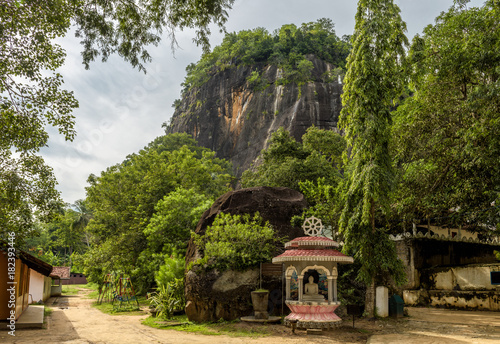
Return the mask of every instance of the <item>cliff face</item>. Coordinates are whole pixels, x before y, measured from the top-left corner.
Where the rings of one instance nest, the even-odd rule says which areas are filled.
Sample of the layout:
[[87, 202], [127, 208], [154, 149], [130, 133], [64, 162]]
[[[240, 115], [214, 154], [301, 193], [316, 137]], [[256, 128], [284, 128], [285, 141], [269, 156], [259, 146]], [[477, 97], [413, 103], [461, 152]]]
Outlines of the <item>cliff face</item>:
[[[185, 132], [192, 135], [200, 145], [211, 149], [216, 152], [218, 157], [232, 161], [237, 177], [241, 176], [242, 172], [250, 167], [262, 150], [267, 147], [271, 134], [282, 126], [298, 140], [312, 124], [321, 129], [332, 129], [336, 126], [341, 107], [340, 95], [343, 87], [337, 82], [325, 82], [325, 76], [336, 67], [312, 56], [307, 58], [313, 63], [312, 77], [313, 81], [299, 87], [295, 84], [280, 85], [276, 86], [275, 82], [282, 72], [275, 66], [241, 66], [226, 69], [215, 74], [203, 86], [187, 91], [175, 111], [170, 124], [167, 128], [166, 133]], [[269, 82], [269, 86], [260, 92], [252, 88], [247, 79], [255, 69]]]

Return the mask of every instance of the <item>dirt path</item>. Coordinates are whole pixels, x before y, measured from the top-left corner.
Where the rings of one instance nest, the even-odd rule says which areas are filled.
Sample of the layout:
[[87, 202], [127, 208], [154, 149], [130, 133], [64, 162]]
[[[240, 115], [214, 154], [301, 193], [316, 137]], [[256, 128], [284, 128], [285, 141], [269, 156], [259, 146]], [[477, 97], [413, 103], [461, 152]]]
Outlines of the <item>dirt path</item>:
[[[352, 323], [347, 321], [337, 330], [328, 332], [320, 336], [307, 336], [305, 331], [298, 331], [294, 336], [289, 329], [279, 325], [270, 326], [274, 335], [259, 338], [231, 337], [224, 335], [211, 336], [151, 328], [140, 323], [147, 315], [132, 316], [128, 315], [108, 315], [90, 306], [93, 300], [85, 297], [86, 291], [81, 291], [78, 295], [61, 297], [55, 301], [52, 315], [48, 317], [47, 328], [39, 330], [18, 330], [15, 337], [11, 337], [4, 331], [0, 331], [0, 343], [16, 343], [21, 344], [44, 343], [93, 344], [123, 344], [170, 343], [174, 344], [201, 343], [205, 344], [218, 343], [222, 344], [231, 343], [280, 344], [287, 343], [328, 343], [335, 344], [342, 343], [353, 344], [363, 343], [382, 344], [403, 343], [407, 344], [468, 343], [487, 344], [500, 343], [500, 312], [465, 312], [431, 309], [410, 309], [410, 317], [400, 320], [356, 321], [356, 328], [352, 329]], [[259, 326], [242, 324], [241, 326]]]

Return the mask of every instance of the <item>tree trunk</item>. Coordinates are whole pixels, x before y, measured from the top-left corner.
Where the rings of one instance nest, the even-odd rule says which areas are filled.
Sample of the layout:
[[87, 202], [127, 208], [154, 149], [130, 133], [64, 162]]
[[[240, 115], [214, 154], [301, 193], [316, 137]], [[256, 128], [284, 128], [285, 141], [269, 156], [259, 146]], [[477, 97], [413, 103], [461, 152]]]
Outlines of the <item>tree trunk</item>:
[[375, 280], [372, 276], [371, 284], [367, 286], [365, 298], [365, 315], [369, 318], [373, 318], [375, 313], [374, 314], [375, 306]]

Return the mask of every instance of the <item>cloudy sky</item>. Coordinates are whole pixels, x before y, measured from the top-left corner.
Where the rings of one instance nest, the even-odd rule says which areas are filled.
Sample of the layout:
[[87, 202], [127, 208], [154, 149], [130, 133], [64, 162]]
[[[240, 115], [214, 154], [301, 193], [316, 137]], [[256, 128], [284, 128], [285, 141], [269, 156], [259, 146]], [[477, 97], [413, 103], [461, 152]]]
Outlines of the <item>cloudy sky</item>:
[[[116, 56], [111, 57], [106, 63], [96, 62], [86, 71], [81, 63], [79, 42], [72, 33], [59, 42], [67, 51], [66, 65], [59, 71], [65, 78], [65, 88], [74, 92], [81, 106], [75, 111], [77, 138], [72, 142], [66, 142], [54, 131], [49, 131], [51, 137], [48, 147], [41, 151], [47, 162], [54, 169], [64, 201], [70, 203], [85, 197], [86, 180], [90, 173], [99, 175], [101, 171], [124, 160], [127, 155], [138, 151], [155, 138], [163, 134], [162, 123], [168, 121], [174, 111], [171, 105], [175, 99], [180, 97], [181, 84], [184, 78], [186, 65], [199, 60], [202, 51], [192, 41], [194, 31], [177, 32], [177, 38], [180, 46], [173, 55], [167, 38], [157, 47], [149, 49], [154, 61], [147, 66], [148, 74], [144, 75]], [[230, 32], [263, 27], [271, 32], [285, 24], [311, 22], [323, 17], [330, 18], [335, 24], [337, 35], [352, 34], [357, 1], [351, 0], [236, 0], [234, 7], [229, 13], [229, 20], [225, 28]], [[453, 4], [453, 0], [400, 0], [396, 2], [400, 7], [408, 28], [407, 36], [410, 40], [415, 34], [420, 33], [425, 26], [434, 22], [434, 18]], [[212, 46], [218, 45], [224, 37], [215, 30], [211, 38]], [[474, 0], [468, 6], [480, 6], [484, 1]]]

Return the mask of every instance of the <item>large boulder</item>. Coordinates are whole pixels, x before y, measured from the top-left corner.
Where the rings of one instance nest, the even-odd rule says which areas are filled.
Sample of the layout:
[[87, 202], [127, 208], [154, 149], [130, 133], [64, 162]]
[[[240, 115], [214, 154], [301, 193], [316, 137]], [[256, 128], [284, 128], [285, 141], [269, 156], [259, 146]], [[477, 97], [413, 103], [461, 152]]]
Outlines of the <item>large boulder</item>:
[[[221, 318], [229, 321], [239, 317], [252, 314], [250, 292], [259, 286], [259, 266], [243, 271], [219, 271], [214, 269], [205, 271], [200, 268], [195, 268], [187, 272], [185, 281], [186, 289], [186, 313], [190, 321], [216, 321]], [[303, 195], [299, 192], [288, 188], [256, 187], [233, 191], [229, 192], [217, 199], [210, 209], [205, 212], [199, 222], [196, 229], [196, 234], [204, 234], [207, 227], [211, 225], [219, 212], [234, 214], [242, 214], [259, 212], [263, 219], [270, 222], [278, 236], [285, 236], [291, 239], [303, 235], [302, 229], [291, 225], [290, 220], [295, 215], [300, 215], [307, 205]], [[264, 276], [262, 286], [271, 291], [270, 300], [270, 306], [275, 305], [278, 310], [282, 308], [277, 304], [281, 302], [281, 276]], [[186, 264], [201, 257], [201, 254], [192, 240], [188, 246], [186, 257]], [[276, 248], [276, 255], [283, 250], [282, 246]]]

